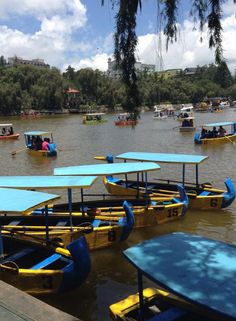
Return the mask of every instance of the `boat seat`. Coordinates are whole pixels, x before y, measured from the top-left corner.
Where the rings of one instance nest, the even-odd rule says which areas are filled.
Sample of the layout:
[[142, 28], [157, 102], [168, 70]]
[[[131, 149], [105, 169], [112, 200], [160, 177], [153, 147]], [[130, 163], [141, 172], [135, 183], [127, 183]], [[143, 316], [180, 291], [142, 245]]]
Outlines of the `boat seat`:
[[99, 227], [99, 226], [101, 222], [101, 220], [95, 219], [92, 224], [93, 227]]
[[7, 258], [3, 261], [16, 261], [24, 256], [25, 256], [35, 251], [36, 250], [32, 247], [30, 247], [28, 248], [22, 249], [22, 250], [8, 257], [5, 257]]
[[11, 222], [7, 225], [10, 226], [15, 226], [19, 225], [22, 221], [23, 220], [16, 220]]
[[42, 261], [30, 268], [34, 270], [42, 269], [47, 266], [54, 262], [60, 258], [61, 258], [61, 255], [56, 253], [54, 254]]
[[147, 320], [150, 321], [173, 321], [178, 319], [183, 316], [187, 314], [187, 312], [181, 309], [176, 307], [173, 307], [161, 312], [153, 317]]
[[211, 194], [211, 192], [209, 191], [203, 191], [198, 195], [201, 196], [207, 196]]
[[66, 226], [66, 225], [68, 222], [68, 220], [62, 220], [64, 221], [60, 221], [55, 225], [58, 227], [62, 226]]

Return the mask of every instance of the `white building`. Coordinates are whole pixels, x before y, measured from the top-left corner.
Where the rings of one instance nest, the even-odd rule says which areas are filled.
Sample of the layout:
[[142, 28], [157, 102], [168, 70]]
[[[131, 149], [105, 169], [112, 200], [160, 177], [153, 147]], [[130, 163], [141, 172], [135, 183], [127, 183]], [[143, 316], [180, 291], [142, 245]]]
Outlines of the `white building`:
[[[116, 79], [121, 77], [121, 70], [118, 68], [115, 60], [112, 61], [110, 57], [108, 60], [108, 66], [107, 75], [112, 78], [116, 78]], [[140, 62], [136, 62], [135, 64], [135, 68], [137, 72], [145, 72], [148, 74], [154, 73], [155, 71], [155, 65], [149, 64], [143, 64]]]
[[8, 65], [12, 66], [12, 65], [16, 64], [25, 65], [31, 65], [37, 67], [50, 68], [50, 65], [46, 64], [43, 59], [36, 59], [28, 60], [20, 58], [20, 57], [15, 56], [13, 57], [9, 57], [8, 60]]

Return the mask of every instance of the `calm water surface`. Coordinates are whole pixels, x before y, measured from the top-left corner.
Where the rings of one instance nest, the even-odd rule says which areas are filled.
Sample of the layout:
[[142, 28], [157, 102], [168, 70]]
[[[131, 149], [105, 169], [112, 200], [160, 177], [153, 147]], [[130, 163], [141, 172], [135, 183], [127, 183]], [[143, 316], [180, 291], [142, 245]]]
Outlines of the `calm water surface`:
[[[229, 143], [211, 147], [193, 145], [193, 139], [194, 133], [179, 133], [178, 129], [172, 129], [179, 124], [173, 119], [162, 121], [152, 120], [152, 113], [143, 113], [140, 122], [135, 128], [127, 127], [117, 128], [113, 123], [114, 115], [107, 116], [108, 122], [104, 124], [95, 126], [83, 125], [81, 115], [65, 115], [45, 117], [38, 119], [32, 119], [4, 118], [0, 119], [2, 123], [13, 122], [15, 131], [21, 133], [19, 141], [0, 141], [1, 149], [0, 164], [1, 171], [0, 175], [52, 175], [54, 167], [98, 163], [92, 157], [96, 155], [118, 154], [129, 151], [184, 153], [208, 155], [209, 159], [199, 167], [200, 182], [210, 182], [219, 187], [224, 187], [223, 183], [226, 177], [231, 177], [236, 185], [236, 145]], [[135, 271], [122, 256], [122, 250], [136, 243], [155, 236], [176, 231], [191, 232], [236, 244], [235, 232], [236, 226], [236, 201], [225, 210], [215, 211], [188, 211], [184, 219], [158, 226], [135, 231], [126, 242], [113, 248], [96, 251], [91, 253], [92, 263], [92, 270], [86, 282], [77, 290], [68, 294], [48, 296], [41, 299], [85, 321], [102, 321], [111, 320], [108, 311], [109, 305], [137, 290]], [[23, 132], [32, 130], [51, 130], [59, 150], [57, 159], [35, 158], [29, 155], [24, 151], [17, 153], [15, 157], [11, 157], [11, 152], [24, 148], [24, 141]], [[236, 110], [229, 109], [221, 113], [196, 113], [196, 120], [198, 126], [208, 122], [236, 120]], [[181, 179], [181, 166], [163, 165], [160, 171], [153, 173], [148, 177]], [[99, 179], [89, 192], [106, 192]], [[194, 179], [195, 172], [193, 166], [187, 166], [187, 181]], [[67, 200], [64, 192], [60, 192], [63, 201]], [[75, 193], [74, 200], [78, 197]]]

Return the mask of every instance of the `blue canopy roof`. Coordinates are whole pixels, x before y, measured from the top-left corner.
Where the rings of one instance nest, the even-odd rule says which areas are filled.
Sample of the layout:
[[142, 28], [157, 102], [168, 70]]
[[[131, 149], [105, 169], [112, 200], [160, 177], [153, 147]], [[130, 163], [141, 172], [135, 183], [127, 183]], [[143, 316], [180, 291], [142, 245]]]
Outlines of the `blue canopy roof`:
[[161, 163], [161, 162], [166, 163], [171, 163], [190, 164], [199, 164], [208, 158], [208, 156], [198, 155], [173, 154], [161, 153], [155, 153], [135, 152], [126, 152], [115, 157], [119, 159], [129, 160], [158, 162]]
[[51, 135], [51, 132], [47, 131], [28, 131], [30, 132], [25, 132], [24, 135], [27, 136], [40, 136], [47, 135]]
[[[4, 188], [0, 188], [0, 214], [26, 214], [30, 213], [33, 209], [41, 207], [51, 203], [56, 199], [60, 198], [60, 196], [52, 194], [38, 192], [32, 191], [27, 191], [14, 189]], [[1, 223], [1, 218], [0, 221]]]
[[49, 189], [54, 188], [52, 189], [73, 188], [90, 188], [98, 177], [94, 176], [81, 177], [65, 176], [61, 177], [57, 176], [0, 176], [0, 187], [7, 187], [21, 189]]
[[73, 166], [57, 168], [54, 169], [54, 175], [72, 175], [89, 176], [93, 175], [100, 176], [113, 175], [133, 173], [151, 171], [160, 169], [160, 166], [154, 163], [144, 162], [146, 163], [140, 163], [136, 162], [138, 163], [122, 163], [100, 164], [87, 165], [77, 166]]
[[234, 122], [224, 122], [210, 123], [205, 124], [203, 127], [211, 127], [215, 126], [215, 127], [219, 126], [223, 126], [234, 125], [236, 122], [236, 121]]
[[123, 252], [129, 261], [140, 271], [151, 280], [173, 293], [188, 301], [208, 309], [213, 310], [226, 317], [227, 320], [235, 320], [236, 316], [235, 301], [236, 303], [236, 282], [234, 282], [236, 275], [236, 246], [195, 235], [183, 233], [174, 233], [152, 239], [136, 245], [128, 249]]

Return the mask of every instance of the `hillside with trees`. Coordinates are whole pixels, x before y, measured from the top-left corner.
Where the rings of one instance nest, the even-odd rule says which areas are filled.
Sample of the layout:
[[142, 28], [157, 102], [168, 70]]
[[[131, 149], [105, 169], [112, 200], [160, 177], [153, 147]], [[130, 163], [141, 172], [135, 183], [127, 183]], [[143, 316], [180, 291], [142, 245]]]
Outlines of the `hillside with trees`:
[[[38, 111], [59, 111], [66, 107], [66, 90], [70, 87], [80, 90], [79, 103], [80, 106], [105, 106], [112, 112], [116, 106], [126, 107], [127, 99], [127, 92], [124, 85], [121, 80], [109, 78], [106, 74], [98, 70], [94, 70], [87, 68], [76, 71], [70, 65], [63, 74], [57, 68], [46, 69], [25, 65], [17, 65], [9, 67], [4, 64], [4, 57], [0, 57], [0, 115], [16, 115], [32, 109]], [[141, 106], [146, 106], [151, 107], [156, 104], [163, 103], [171, 103], [175, 104], [190, 103], [197, 103], [202, 101], [207, 97], [224, 96], [236, 101], [236, 79], [230, 74], [226, 62], [217, 65], [213, 64], [205, 66], [198, 67], [194, 75], [187, 75], [182, 72], [176, 75], [170, 77], [166, 77], [165, 73], [154, 73], [149, 75], [144, 73], [137, 74], [137, 84], [139, 88]]]

